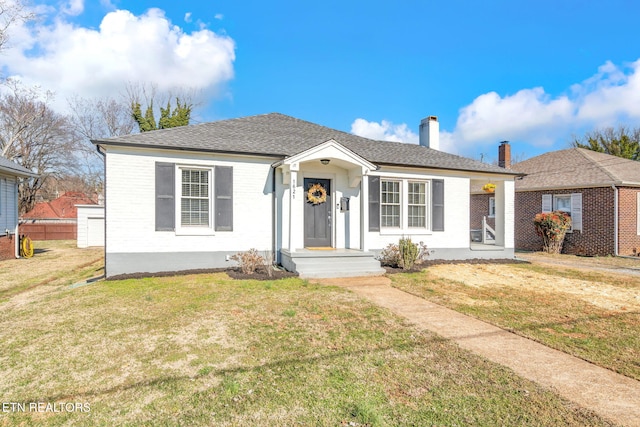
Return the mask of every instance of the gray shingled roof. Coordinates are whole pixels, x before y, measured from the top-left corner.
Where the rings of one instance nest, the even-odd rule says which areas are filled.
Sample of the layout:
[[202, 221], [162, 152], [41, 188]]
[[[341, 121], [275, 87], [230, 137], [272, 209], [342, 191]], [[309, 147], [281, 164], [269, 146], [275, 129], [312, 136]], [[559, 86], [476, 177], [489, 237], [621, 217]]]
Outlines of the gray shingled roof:
[[541, 189], [574, 188], [619, 185], [640, 186], [640, 162], [622, 158], [581, 148], [573, 148], [546, 153], [513, 165], [511, 169], [528, 174], [521, 179], [516, 180], [516, 191], [523, 191]]
[[13, 175], [21, 177], [38, 176], [29, 170], [20, 165], [17, 164], [9, 160], [4, 157], [0, 156], [0, 171], [8, 173]]
[[155, 131], [107, 139], [92, 141], [100, 145], [132, 145], [143, 147], [166, 148], [210, 152], [225, 152], [273, 156], [281, 159], [292, 156], [332, 139], [374, 164], [408, 166], [507, 174], [514, 175], [519, 173], [481, 162], [413, 144], [371, 140], [278, 113], [260, 115]]

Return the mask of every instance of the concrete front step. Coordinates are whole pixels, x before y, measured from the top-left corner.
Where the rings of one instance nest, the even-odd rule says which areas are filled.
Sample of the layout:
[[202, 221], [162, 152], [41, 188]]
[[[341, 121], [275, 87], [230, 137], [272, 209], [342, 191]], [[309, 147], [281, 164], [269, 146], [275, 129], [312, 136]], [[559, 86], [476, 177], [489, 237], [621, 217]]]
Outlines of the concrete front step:
[[300, 250], [293, 253], [282, 249], [282, 263], [284, 267], [291, 271], [296, 271], [303, 278], [332, 278], [366, 276], [378, 276], [384, 274], [385, 270], [381, 267], [379, 261], [375, 259], [375, 253], [352, 250], [344, 250], [322, 251]]

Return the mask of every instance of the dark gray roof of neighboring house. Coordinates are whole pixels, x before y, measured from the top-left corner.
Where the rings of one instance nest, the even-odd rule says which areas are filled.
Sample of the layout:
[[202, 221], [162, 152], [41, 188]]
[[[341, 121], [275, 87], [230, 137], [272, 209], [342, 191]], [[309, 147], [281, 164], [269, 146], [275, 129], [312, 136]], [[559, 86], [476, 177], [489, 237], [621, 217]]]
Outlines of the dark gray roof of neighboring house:
[[272, 156], [280, 159], [292, 156], [332, 139], [374, 164], [407, 166], [516, 175], [513, 171], [414, 144], [371, 140], [278, 113], [267, 114], [180, 127], [92, 141], [100, 145], [130, 145], [142, 147], [177, 149], [194, 151], [217, 152]]
[[516, 180], [516, 191], [523, 191], [541, 189], [595, 187], [616, 185], [640, 186], [640, 162], [622, 158], [581, 148], [573, 148], [546, 153], [513, 165], [511, 169], [528, 174], [521, 179]]
[[21, 177], [33, 177], [37, 175], [32, 172], [28, 169], [24, 168], [24, 167], [13, 162], [4, 157], [0, 156], [0, 172], [4, 172], [13, 175]]

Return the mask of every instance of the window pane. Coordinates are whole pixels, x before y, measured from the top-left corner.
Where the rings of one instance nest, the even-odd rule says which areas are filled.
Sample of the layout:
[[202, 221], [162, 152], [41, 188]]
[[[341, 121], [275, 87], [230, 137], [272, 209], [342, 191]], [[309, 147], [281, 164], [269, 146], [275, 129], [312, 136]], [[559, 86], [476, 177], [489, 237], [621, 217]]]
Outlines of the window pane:
[[407, 216], [408, 223], [408, 227], [417, 227], [426, 228], [426, 183], [422, 182], [410, 182], [408, 185], [408, 218]]
[[181, 224], [184, 226], [209, 226], [209, 208], [210, 204], [209, 195], [209, 171], [203, 170], [196, 170], [182, 169], [182, 183], [181, 188], [182, 192], [181, 205]]
[[556, 196], [554, 202], [555, 200], [555, 205], [556, 205], [554, 210], [557, 210], [566, 212], [570, 212], [571, 210], [571, 196], [569, 195], [567, 196]]
[[424, 227], [426, 226], [425, 222], [426, 206], [408, 206], [408, 227]]
[[400, 182], [396, 181], [383, 181], [381, 183], [381, 213], [380, 222], [382, 227], [400, 227]]

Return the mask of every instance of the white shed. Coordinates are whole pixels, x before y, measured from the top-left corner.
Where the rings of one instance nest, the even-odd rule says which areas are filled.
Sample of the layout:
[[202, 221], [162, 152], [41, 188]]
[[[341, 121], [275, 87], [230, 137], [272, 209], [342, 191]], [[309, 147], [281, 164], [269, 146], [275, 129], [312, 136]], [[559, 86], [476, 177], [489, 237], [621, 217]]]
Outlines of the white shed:
[[105, 211], [103, 205], [76, 205], [77, 209], [77, 247], [82, 248], [105, 245]]

